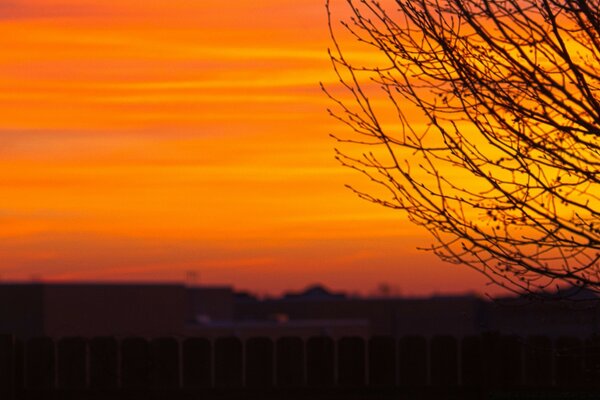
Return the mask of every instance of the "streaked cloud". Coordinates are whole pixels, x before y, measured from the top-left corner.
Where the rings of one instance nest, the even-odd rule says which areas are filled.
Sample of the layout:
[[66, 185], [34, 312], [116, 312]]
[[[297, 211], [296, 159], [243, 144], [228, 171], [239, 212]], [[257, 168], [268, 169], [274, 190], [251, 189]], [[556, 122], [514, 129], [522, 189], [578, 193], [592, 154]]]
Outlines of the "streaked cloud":
[[[364, 284], [391, 279], [408, 279], [415, 292], [429, 290], [427, 280], [438, 264], [427, 258], [420, 262], [413, 249], [423, 236], [393, 212], [360, 201], [342, 186], [346, 183], [365, 184], [362, 178], [336, 164], [329, 133], [341, 128], [326, 115], [327, 101], [317, 83], [336, 84], [326, 52], [328, 41], [323, 2], [314, 0], [216, 1], [171, 0], [103, 2], [97, 1], [14, 0], [0, 3], [0, 226], [0, 274], [8, 278], [35, 275], [50, 279], [181, 279], [185, 270], [199, 268], [209, 282], [231, 282], [243, 287], [278, 290], [320, 280], [342, 287], [361, 288]], [[356, 50], [353, 57], [368, 60], [370, 53]]]

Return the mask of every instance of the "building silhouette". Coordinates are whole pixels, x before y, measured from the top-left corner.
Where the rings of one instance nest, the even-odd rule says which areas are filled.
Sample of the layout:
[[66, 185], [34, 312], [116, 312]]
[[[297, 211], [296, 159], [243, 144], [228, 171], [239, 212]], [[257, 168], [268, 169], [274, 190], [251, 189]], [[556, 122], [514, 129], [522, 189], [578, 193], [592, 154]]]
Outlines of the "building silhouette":
[[11, 333], [21, 337], [46, 336], [56, 337], [67, 336], [93, 336], [114, 335], [121, 336], [134, 335], [157, 336], [179, 334], [183, 332], [186, 300], [184, 287], [180, 285], [166, 284], [126, 284], [104, 283], [90, 284], [86, 283], [70, 284], [35, 283], [1, 283], [0, 288], [0, 332]]
[[236, 292], [230, 287], [188, 287], [178, 284], [158, 284], [78, 283], [64, 284], [42, 283], [1, 283], [0, 288], [0, 331], [22, 337], [47, 336], [53, 337], [82, 336], [87, 337], [111, 335], [119, 337], [138, 335], [149, 337], [167, 336], [244, 337], [263, 336], [275, 338], [285, 336], [306, 337], [324, 335], [333, 337], [352, 336], [364, 337], [386, 335], [396, 337], [408, 335], [449, 335], [460, 337], [488, 332], [526, 336], [537, 335], [587, 337], [600, 331], [600, 308], [596, 297], [587, 293], [582, 294], [578, 301], [553, 300], [533, 302], [518, 297], [490, 300], [475, 295], [426, 297], [422, 298], [398, 297], [351, 297], [341, 293], [334, 293], [321, 286], [312, 286], [301, 292], [289, 293], [277, 298], [260, 299], [247, 293]]

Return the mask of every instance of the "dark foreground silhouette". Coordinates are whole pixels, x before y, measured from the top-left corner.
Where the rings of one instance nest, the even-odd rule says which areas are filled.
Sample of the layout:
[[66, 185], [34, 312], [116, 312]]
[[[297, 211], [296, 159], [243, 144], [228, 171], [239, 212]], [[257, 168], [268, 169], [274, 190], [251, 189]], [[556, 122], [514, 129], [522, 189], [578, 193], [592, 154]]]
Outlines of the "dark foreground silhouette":
[[9, 399], [306, 399], [600, 399], [600, 338], [559, 337], [555, 340], [542, 336], [522, 337], [493, 334], [457, 338], [450, 336], [405, 336], [397, 340], [387, 336], [334, 338], [323, 336], [306, 338], [282, 337], [275, 340], [264, 337], [249, 338], [225, 337], [211, 339], [196, 337], [183, 338], [101, 337], [90, 338], [73, 337], [56, 340], [46, 337], [33, 338], [23, 341], [11, 335], [0, 336], [0, 399]]

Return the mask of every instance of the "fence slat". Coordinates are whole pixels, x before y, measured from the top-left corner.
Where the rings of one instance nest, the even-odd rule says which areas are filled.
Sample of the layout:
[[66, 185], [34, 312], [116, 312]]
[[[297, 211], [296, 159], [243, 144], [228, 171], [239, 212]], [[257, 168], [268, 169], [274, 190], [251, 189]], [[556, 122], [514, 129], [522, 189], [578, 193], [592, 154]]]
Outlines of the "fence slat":
[[180, 371], [179, 342], [174, 338], [165, 337], [152, 340], [150, 345], [151, 359], [151, 370], [152, 368], [151, 379], [152, 384], [155, 388], [164, 389], [172, 389], [180, 387]]
[[579, 339], [574, 337], [562, 336], [557, 339], [555, 344], [556, 350], [555, 356], [556, 372], [556, 382], [559, 387], [564, 387], [571, 388], [580, 386], [582, 382], [583, 364], [583, 345]]
[[305, 357], [304, 352], [304, 342], [298, 337], [281, 337], [276, 342], [276, 385], [279, 387], [299, 387], [303, 385], [305, 381], [304, 364]]
[[87, 371], [87, 344], [84, 338], [78, 337], [67, 337], [58, 341], [57, 349], [58, 351], [58, 386], [62, 389], [82, 389], [86, 387]]
[[115, 389], [118, 385], [118, 343], [116, 339], [112, 337], [95, 337], [90, 340], [89, 345], [89, 356], [90, 360], [89, 367], [89, 383], [91, 388], [96, 389]]
[[205, 338], [189, 338], [184, 340], [182, 348], [183, 380], [183, 386], [186, 388], [208, 388], [212, 386], [212, 349], [210, 341]]
[[374, 336], [369, 341], [369, 383], [371, 386], [386, 387], [391, 387], [396, 385], [397, 357], [396, 358], [397, 351], [395, 338], [388, 336]]
[[427, 355], [427, 341], [424, 337], [412, 335], [403, 337], [399, 340], [398, 349], [398, 360], [399, 384], [403, 386], [425, 386], [428, 384]]
[[456, 386], [458, 383], [458, 355], [457, 342], [455, 338], [450, 336], [434, 336], [431, 341], [430, 346], [431, 384], [435, 386]]
[[334, 341], [329, 337], [320, 336], [318, 337], [311, 337], [307, 340], [306, 347], [306, 352], [307, 384], [312, 387], [319, 387], [332, 386], [334, 383]]
[[504, 388], [513, 388], [521, 386], [523, 382], [523, 351], [521, 339], [515, 335], [504, 335], [500, 337], [499, 347], [500, 363], [501, 368], [500, 373], [500, 386]]
[[584, 356], [584, 385], [589, 388], [600, 388], [600, 336], [594, 335], [585, 341]]
[[16, 380], [17, 376], [16, 371], [16, 343], [13, 335], [0, 335], [0, 399], [14, 400], [16, 395]]
[[27, 340], [25, 351], [25, 385], [27, 389], [38, 390], [50, 390], [55, 388], [55, 354], [54, 341], [48, 337], [38, 337]]
[[150, 382], [150, 355], [149, 344], [144, 338], [136, 337], [131, 337], [123, 340], [121, 344], [121, 386], [128, 389], [130, 388], [141, 389], [149, 386]]
[[467, 336], [462, 339], [461, 346], [461, 384], [466, 387], [481, 387], [483, 384], [483, 364], [482, 341], [480, 336]]
[[483, 387], [490, 389], [498, 389], [502, 387], [503, 362], [503, 355], [501, 351], [501, 343], [500, 334], [493, 332], [495, 333], [484, 333], [482, 336], [482, 371], [483, 375], [482, 380]]
[[223, 388], [237, 388], [242, 386], [243, 363], [242, 348], [242, 343], [240, 339], [235, 337], [218, 338], [215, 342], [215, 386]]
[[552, 342], [549, 337], [543, 336], [531, 336], [526, 339], [524, 351], [525, 384], [530, 387], [539, 387], [550, 386], [553, 380], [552, 375], [553, 367]]
[[245, 363], [245, 383], [247, 387], [254, 388], [261, 388], [265, 389], [273, 386], [274, 378], [274, 345], [271, 339], [264, 337], [255, 337], [247, 340], [245, 344], [245, 352], [246, 356]]
[[365, 369], [365, 340], [359, 337], [343, 337], [338, 342], [338, 385], [346, 387], [359, 387], [364, 386], [366, 382]]

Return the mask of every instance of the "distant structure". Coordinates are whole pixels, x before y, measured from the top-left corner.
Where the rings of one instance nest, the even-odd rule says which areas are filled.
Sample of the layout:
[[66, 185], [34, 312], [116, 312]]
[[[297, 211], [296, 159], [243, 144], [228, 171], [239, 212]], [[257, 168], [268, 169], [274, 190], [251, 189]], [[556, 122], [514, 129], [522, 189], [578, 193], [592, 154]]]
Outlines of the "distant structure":
[[105, 283], [90, 284], [86, 283], [72, 284], [30, 283], [0, 283], [0, 331], [26, 337], [47, 335], [52, 337], [71, 336], [90, 336], [113, 335], [119, 336], [136, 335], [158, 336], [180, 334], [184, 327], [185, 299], [185, 290], [183, 286], [170, 284], [127, 284]]
[[289, 292], [283, 295], [282, 300], [292, 300], [296, 299], [305, 300], [326, 300], [337, 299], [342, 300], [347, 298], [346, 294], [342, 293], [338, 293], [332, 292], [327, 289], [324, 286], [317, 284], [310, 286], [301, 292]]
[[193, 286], [186, 288], [186, 321], [187, 325], [202, 324], [218, 321], [230, 321], [234, 319], [235, 298], [232, 288], [224, 286], [203, 287]]
[[190, 270], [186, 271], [185, 276], [186, 284], [189, 286], [197, 286], [199, 282], [199, 274], [197, 271], [193, 270]]
[[320, 285], [313, 285], [303, 291], [286, 293], [280, 298], [259, 299], [248, 293], [236, 292], [229, 286], [190, 286], [181, 284], [159, 284], [75, 283], [69, 284], [0, 282], [0, 332], [13, 333], [21, 337], [46, 336], [56, 337], [75, 336], [91, 337], [108, 335], [122, 337], [135, 335], [151, 337], [164, 336], [200, 336], [211, 337], [234, 336], [245, 338], [260, 336], [275, 338], [285, 336], [306, 337], [324, 335], [333, 337], [387, 335], [398, 337], [409, 335], [452, 335], [458, 337], [488, 332], [522, 335], [575, 336], [586, 337], [600, 331], [600, 301], [593, 292], [565, 293], [579, 301], [561, 301], [563, 291], [548, 297], [548, 302], [530, 302], [526, 298], [512, 297], [492, 302], [475, 295], [453, 296], [437, 296], [426, 298], [380, 297], [350, 297], [343, 293], [333, 292]]

